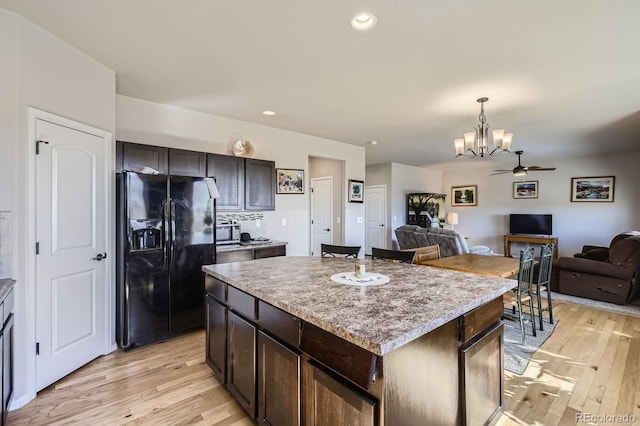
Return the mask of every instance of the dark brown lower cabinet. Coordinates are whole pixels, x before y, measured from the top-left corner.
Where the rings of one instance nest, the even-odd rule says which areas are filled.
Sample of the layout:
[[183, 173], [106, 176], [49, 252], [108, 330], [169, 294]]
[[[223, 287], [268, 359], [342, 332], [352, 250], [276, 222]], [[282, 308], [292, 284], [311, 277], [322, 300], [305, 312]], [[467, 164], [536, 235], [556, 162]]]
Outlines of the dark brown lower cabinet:
[[365, 394], [357, 391], [337, 380], [312, 362], [304, 362], [303, 367], [303, 383], [304, 425], [309, 426], [326, 426], [345, 425], [376, 426], [378, 414], [377, 403]]
[[461, 372], [462, 402], [464, 425], [487, 425], [496, 415], [502, 412], [503, 402], [503, 390], [504, 386], [503, 371], [504, 350], [503, 343], [504, 324], [498, 323], [479, 338], [460, 350]]
[[227, 308], [208, 294], [206, 297], [206, 358], [207, 363], [222, 383], [226, 383], [226, 365], [227, 343]]
[[227, 386], [229, 390], [236, 398], [240, 404], [249, 414], [252, 418], [256, 418], [256, 327], [230, 310], [227, 314], [228, 334], [227, 363]]
[[297, 426], [301, 424], [300, 396], [300, 370], [301, 354], [286, 347], [261, 331], [258, 334], [258, 423], [267, 425], [280, 426]]

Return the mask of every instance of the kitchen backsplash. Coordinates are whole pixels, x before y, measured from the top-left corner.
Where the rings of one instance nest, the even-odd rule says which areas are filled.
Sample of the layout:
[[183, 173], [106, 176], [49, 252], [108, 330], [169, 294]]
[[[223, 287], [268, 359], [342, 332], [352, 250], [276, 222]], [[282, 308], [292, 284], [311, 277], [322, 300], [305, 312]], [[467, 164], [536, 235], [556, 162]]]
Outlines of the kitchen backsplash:
[[0, 278], [12, 278], [12, 213], [9, 211], [0, 211]]
[[228, 213], [217, 213], [216, 218], [216, 223], [234, 221], [240, 224], [241, 232], [246, 232], [250, 234], [252, 238], [264, 237], [268, 238], [264, 224], [264, 214], [259, 212], [232, 212]]

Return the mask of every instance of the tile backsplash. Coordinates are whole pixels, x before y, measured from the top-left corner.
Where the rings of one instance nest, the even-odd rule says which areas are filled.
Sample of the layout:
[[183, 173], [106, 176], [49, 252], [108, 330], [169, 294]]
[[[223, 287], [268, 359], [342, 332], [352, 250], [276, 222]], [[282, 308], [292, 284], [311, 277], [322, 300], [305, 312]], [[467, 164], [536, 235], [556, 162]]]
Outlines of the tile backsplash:
[[12, 278], [12, 213], [9, 211], [0, 211], [0, 278]]

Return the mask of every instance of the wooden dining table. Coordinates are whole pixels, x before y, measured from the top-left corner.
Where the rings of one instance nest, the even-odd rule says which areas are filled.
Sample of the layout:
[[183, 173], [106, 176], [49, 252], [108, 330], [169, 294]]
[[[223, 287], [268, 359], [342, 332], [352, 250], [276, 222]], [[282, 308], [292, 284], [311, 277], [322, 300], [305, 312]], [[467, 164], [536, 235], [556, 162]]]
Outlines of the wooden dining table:
[[424, 261], [422, 265], [477, 274], [494, 277], [503, 278], [509, 277], [518, 274], [520, 263], [518, 258], [472, 254], [461, 254], [432, 260]]

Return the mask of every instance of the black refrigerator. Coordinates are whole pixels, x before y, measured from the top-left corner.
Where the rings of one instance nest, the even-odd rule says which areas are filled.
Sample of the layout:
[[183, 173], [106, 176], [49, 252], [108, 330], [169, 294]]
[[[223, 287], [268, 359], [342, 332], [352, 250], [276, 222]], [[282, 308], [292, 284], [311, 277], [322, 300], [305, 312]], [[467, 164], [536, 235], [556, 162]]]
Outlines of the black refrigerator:
[[117, 300], [117, 338], [119, 347], [125, 350], [203, 327], [205, 314], [204, 303], [204, 277], [201, 266], [215, 263], [215, 203], [210, 191], [211, 180], [206, 178], [143, 174], [132, 172], [124, 172], [117, 175], [117, 245], [118, 249], [116, 294]]

